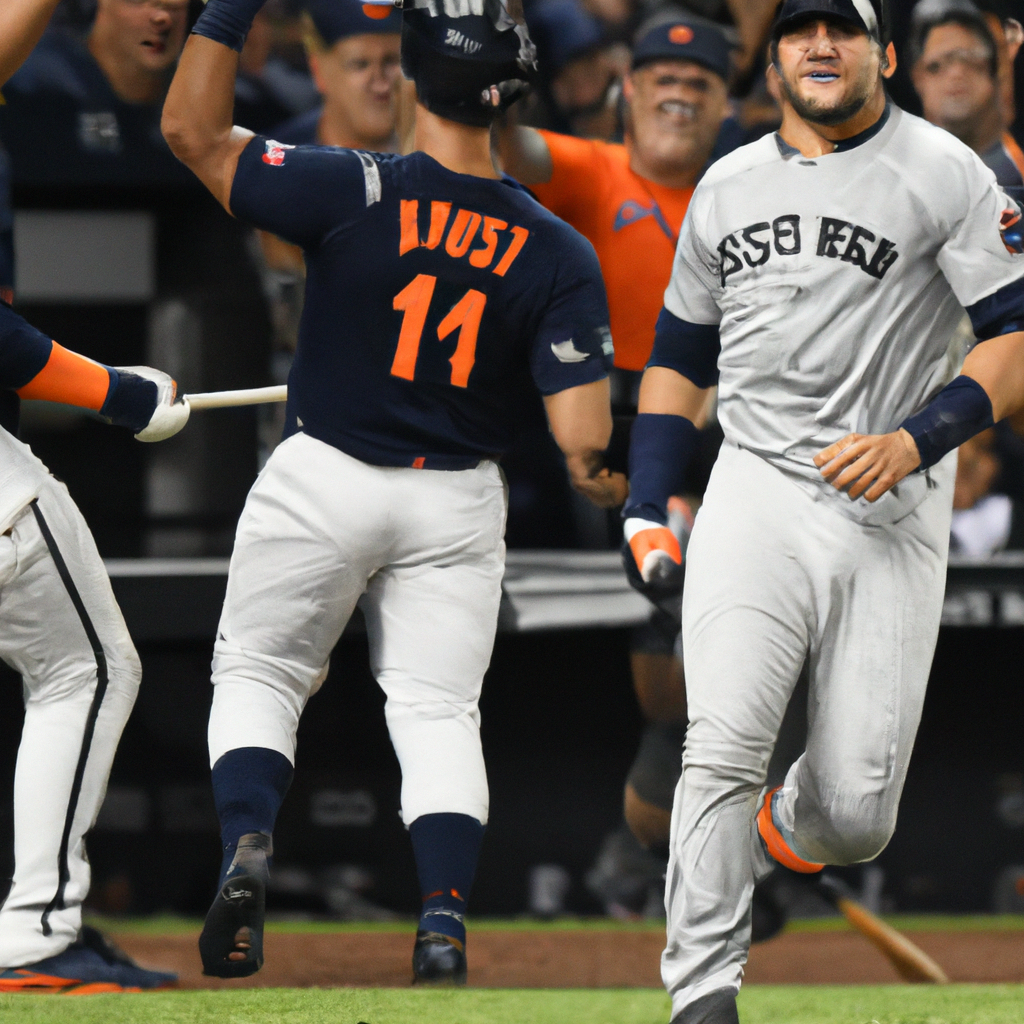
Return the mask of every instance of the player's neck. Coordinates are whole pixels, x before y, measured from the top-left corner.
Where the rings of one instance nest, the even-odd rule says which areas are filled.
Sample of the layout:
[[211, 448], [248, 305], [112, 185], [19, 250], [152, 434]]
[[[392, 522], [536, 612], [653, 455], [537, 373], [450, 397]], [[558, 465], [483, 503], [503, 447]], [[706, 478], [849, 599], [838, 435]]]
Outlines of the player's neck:
[[415, 150], [424, 152], [451, 172], [493, 179], [500, 177], [494, 165], [491, 149], [489, 129], [464, 125], [441, 118], [427, 110], [422, 104], [417, 104], [415, 128]]
[[875, 94], [855, 116], [837, 125], [829, 126], [811, 122], [801, 117], [789, 102], [783, 102], [783, 121], [779, 134], [787, 144], [800, 151], [803, 156], [813, 159], [832, 153], [840, 142], [861, 134], [877, 123], [884, 114], [887, 101], [884, 87], [880, 82]]
[[317, 142], [322, 145], [375, 152], [396, 152], [398, 148], [398, 140], [394, 132], [384, 137], [370, 137], [362, 135], [355, 130], [345, 112], [336, 110], [326, 103], [317, 125]]

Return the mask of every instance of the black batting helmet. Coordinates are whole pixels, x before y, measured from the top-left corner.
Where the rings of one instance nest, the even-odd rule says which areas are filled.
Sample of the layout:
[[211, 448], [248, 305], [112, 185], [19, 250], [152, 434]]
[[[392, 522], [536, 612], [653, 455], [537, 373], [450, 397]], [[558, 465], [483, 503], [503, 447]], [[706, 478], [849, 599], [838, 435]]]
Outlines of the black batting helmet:
[[528, 92], [537, 75], [536, 52], [520, 10], [514, 16], [505, 0], [402, 0], [403, 18], [401, 56], [403, 73], [416, 84], [419, 101], [436, 115], [471, 126], [487, 127], [499, 113]]

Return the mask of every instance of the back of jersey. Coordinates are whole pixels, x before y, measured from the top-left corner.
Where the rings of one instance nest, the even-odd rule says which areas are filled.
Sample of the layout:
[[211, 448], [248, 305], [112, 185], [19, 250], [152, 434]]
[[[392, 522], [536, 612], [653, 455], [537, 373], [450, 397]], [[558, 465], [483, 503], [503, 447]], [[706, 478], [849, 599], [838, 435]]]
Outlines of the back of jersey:
[[424, 153], [398, 157], [319, 147], [292, 148], [257, 136], [241, 155], [230, 200], [234, 215], [304, 247], [307, 266], [306, 301], [295, 362], [289, 381], [289, 413], [301, 430], [371, 464], [458, 470], [502, 453], [510, 444], [513, 383], [527, 371], [543, 395], [603, 379], [612, 355], [606, 299], [596, 256], [588, 241], [545, 211], [514, 183], [452, 173]]

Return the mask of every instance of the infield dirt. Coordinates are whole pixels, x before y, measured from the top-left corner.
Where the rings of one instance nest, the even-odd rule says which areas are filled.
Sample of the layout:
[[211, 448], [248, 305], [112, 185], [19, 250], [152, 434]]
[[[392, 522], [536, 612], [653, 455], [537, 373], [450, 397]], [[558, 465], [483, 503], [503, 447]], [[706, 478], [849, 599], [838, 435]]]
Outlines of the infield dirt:
[[[405, 987], [411, 980], [411, 933], [268, 933], [265, 938], [265, 966], [255, 977], [231, 982], [202, 977], [197, 948], [198, 933], [168, 935], [112, 934], [119, 945], [146, 966], [178, 972], [181, 988], [318, 987]], [[479, 931], [469, 933], [469, 985], [490, 988], [582, 988], [661, 987], [658, 964], [665, 937], [659, 931]], [[891, 984], [900, 980], [885, 958], [858, 933], [844, 932], [793, 932], [752, 948], [746, 975], [746, 984]], [[1024, 931], [928, 932], [906, 933], [943, 967], [953, 982], [1024, 982]]]

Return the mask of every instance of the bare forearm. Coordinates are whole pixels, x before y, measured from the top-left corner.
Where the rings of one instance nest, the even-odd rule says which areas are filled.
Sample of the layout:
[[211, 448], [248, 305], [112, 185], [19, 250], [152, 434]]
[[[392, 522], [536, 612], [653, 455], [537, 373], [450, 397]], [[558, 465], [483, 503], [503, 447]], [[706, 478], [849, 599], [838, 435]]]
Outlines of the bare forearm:
[[993, 420], [998, 422], [1024, 408], [1024, 332], [1015, 332], [980, 343], [969, 353], [964, 363], [962, 374], [970, 377], [983, 387], [992, 404]]
[[42, 35], [60, 0], [4, 0], [0, 7], [0, 87], [4, 84], [23, 63]]
[[697, 426], [702, 427], [706, 417], [710, 389], [702, 389], [676, 371], [665, 367], [650, 367], [645, 371], [642, 379], [639, 400], [639, 412], [666, 415], [678, 415], [689, 420]]
[[239, 56], [233, 49], [202, 36], [192, 35], [186, 44], [164, 106], [162, 125], [163, 133], [173, 153], [196, 174], [225, 207], [229, 208], [230, 192], [238, 156], [253, 133], [233, 126], [234, 92]]
[[629, 490], [624, 475], [610, 473], [603, 465], [603, 457], [611, 438], [612, 426], [609, 383], [605, 380], [573, 388], [545, 397], [545, 406], [553, 436], [564, 455], [573, 487], [601, 507], [614, 507], [623, 503]]

